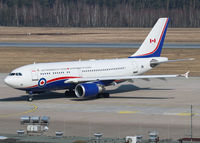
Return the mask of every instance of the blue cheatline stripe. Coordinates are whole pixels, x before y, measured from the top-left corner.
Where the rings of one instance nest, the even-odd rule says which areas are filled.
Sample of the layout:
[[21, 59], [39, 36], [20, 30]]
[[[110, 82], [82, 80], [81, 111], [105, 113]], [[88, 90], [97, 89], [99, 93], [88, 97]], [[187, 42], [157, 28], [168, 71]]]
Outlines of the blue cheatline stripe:
[[[19, 88], [19, 90], [30, 91], [36, 92], [39, 91], [46, 91], [55, 90], [68, 89], [75, 88], [75, 85], [77, 84], [69, 83], [65, 83], [63, 82], [67, 80], [65, 78], [64, 80], [60, 80], [49, 83], [48, 83], [44, 86], [40, 87], [38, 86], [31, 88]], [[114, 80], [110, 80], [108, 81], [104, 81], [92, 82], [96, 84], [101, 84], [106, 86], [110, 85], [113, 81]]]
[[169, 17], [167, 20], [167, 25], [166, 23], [165, 29], [159, 44], [158, 48], [154, 53], [142, 56], [141, 56], [127, 57], [130, 58], [141, 58], [156, 57], [160, 57], [160, 55], [162, 50], [165, 37], [168, 26], [169, 21]]

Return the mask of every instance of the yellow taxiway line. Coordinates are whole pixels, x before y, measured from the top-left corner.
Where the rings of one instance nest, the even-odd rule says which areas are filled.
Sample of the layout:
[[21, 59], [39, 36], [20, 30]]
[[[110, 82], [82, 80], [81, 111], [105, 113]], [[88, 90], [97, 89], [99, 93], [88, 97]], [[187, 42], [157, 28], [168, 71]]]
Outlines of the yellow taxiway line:
[[[30, 105], [34, 107], [30, 110], [29, 110], [22, 112], [17, 113], [5, 114], [1, 114], [0, 117], [5, 117], [16, 116], [25, 114], [33, 112], [35, 112], [38, 108], [39, 107], [34, 104], [32, 104]], [[28, 105], [29, 105], [29, 104], [28, 103]]]
[[[175, 115], [182, 116], [191, 116], [191, 113], [178, 113]], [[198, 115], [198, 113], [192, 113], [193, 116]]]
[[138, 111], [120, 111], [117, 113], [122, 114], [132, 114], [140, 112]]

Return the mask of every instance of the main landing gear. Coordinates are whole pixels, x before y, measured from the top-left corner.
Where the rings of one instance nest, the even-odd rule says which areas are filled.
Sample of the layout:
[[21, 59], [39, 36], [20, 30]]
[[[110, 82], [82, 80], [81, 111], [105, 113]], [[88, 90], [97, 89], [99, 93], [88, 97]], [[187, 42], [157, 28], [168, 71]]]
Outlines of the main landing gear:
[[66, 96], [74, 96], [75, 94], [76, 93], [72, 90], [66, 90], [65, 93]]
[[109, 98], [110, 96], [110, 94], [108, 93], [100, 93], [102, 94], [98, 94], [97, 97], [98, 98]]

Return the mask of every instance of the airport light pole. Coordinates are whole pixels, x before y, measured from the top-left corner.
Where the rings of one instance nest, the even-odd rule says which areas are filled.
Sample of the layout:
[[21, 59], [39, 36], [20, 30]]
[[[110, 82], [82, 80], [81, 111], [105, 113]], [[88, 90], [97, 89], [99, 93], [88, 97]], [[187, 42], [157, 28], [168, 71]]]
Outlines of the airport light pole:
[[192, 115], [193, 117], [192, 105], [191, 106], [191, 143], [192, 143], [193, 134], [192, 129]]

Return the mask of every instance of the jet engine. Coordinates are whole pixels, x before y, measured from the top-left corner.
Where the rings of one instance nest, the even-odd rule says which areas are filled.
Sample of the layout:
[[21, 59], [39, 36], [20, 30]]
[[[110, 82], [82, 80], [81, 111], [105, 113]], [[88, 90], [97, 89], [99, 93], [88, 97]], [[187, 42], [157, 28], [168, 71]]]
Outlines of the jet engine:
[[94, 83], [81, 83], [83, 84], [78, 84], [75, 88], [75, 93], [78, 98], [83, 98], [94, 97], [98, 95], [98, 94], [103, 92], [104, 91], [104, 87], [102, 85]]

